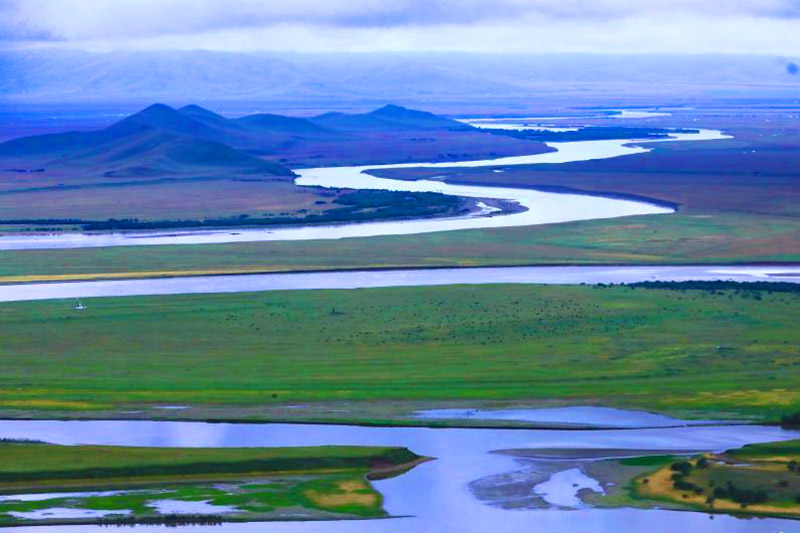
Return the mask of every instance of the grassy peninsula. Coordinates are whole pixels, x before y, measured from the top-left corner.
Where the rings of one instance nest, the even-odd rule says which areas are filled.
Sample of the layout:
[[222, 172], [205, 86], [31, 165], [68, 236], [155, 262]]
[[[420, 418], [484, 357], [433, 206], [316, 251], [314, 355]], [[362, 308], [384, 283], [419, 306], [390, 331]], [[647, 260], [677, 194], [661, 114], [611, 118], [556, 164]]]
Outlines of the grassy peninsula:
[[[110, 446], [62, 446], [32, 442], [0, 442], [0, 493], [5, 495], [0, 502], [0, 525], [19, 525], [27, 523], [92, 523], [116, 524], [169, 522], [177, 519], [162, 506], [188, 505], [181, 520], [202, 522], [286, 519], [308, 519], [378, 517], [385, 516], [381, 496], [369, 483], [369, 477], [394, 475], [414, 466], [423, 459], [404, 448], [330, 446], [289, 448], [154, 448]], [[47, 519], [49, 508], [75, 509], [75, 518]], [[196, 517], [191, 511], [197, 502], [208, 508]], [[14, 495], [44, 493], [40, 497], [15, 499]]]

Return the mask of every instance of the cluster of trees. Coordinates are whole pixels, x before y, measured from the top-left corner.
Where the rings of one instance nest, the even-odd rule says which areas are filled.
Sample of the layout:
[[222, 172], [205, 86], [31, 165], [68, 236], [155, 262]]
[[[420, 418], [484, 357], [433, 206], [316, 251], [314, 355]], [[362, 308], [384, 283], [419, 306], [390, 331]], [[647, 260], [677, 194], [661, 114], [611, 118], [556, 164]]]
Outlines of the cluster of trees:
[[713, 496], [716, 498], [730, 499], [737, 503], [745, 505], [765, 503], [769, 501], [769, 492], [762, 489], [753, 489], [741, 488], [729, 481], [726, 487], [716, 487], [713, 492]]
[[[767, 282], [763, 281], [749, 282], [741, 282], [722, 280], [692, 280], [690, 281], [650, 281], [631, 283], [626, 285], [635, 288], [670, 290], [698, 290], [711, 292], [733, 290], [742, 295], [750, 295], [754, 298], [760, 298], [756, 293], [760, 291], [771, 292], [783, 292], [800, 293], [800, 284], [785, 282]], [[602, 283], [597, 286], [604, 286]]]
[[61, 219], [26, 219], [0, 220], [0, 225], [57, 225], [76, 225], [87, 231], [110, 230], [135, 230], [181, 228], [253, 226], [267, 226], [297, 224], [314, 224], [392, 219], [423, 216], [450, 215], [459, 214], [461, 201], [458, 197], [430, 192], [401, 192], [369, 190], [346, 193], [332, 202], [343, 206], [318, 213], [312, 213], [301, 217], [286, 215], [255, 217], [246, 214], [234, 216], [193, 220], [141, 220], [137, 218], [109, 219], [103, 220]]
[[794, 413], [782, 416], [780, 424], [782, 428], [789, 429], [800, 429], [800, 412], [796, 412]]
[[210, 515], [170, 514], [165, 515], [151, 516], [127, 516], [104, 518], [99, 520], [100, 525], [115, 526], [156, 525], [163, 525], [169, 527], [177, 527], [197, 525], [208, 526], [218, 526], [223, 524], [225, 520], [223, 516], [219, 515]]
[[[688, 461], [679, 461], [671, 465], [671, 470], [675, 472], [672, 476], [673, 486], [676, 490], [690, 491], [699, 494], [703, 494], [705, 489], [685, 479], [690, 474], [693, 469], [693, 465]], [[703, 459], [702, 467], [698, 460], [698, 467], [703, 468], [707, 465], [707, 461]]]
[[[726, 486], [714, 487], [715, 483], [712, 479], [709, 483], [710, 493], [705, 501], [709, 504], [713, 504], [715, 499], [728, 499], [743, 506], [767, 503], [770, 499], [771, 493], [763, 488], [741, 488], [731, 481], [727, 481]], [[694, 493], [699, 495], [706, 493], [704, 488], [686, 479], [695, 468], [701, 469], [710, 467], [709, 461], [705, 458], [699, 458], [694, 465], [688, 461], [679, 461], [671, 464], [670, 469], [674, 472], [671, 477], [674, 489]], [[800, 465], [794, 461], [788, 463], [789, 470], [793, 472], [800, 472]], [[778, 483], [778, 487], [789, 487], [789, 482], [784, 480]], [[796, 503], [800, 504], [800, 494], [795, 499]]]
[[637, 128], [633, 127], [606, 127], [591, 126], [581, 128], [576, 131], [523, 130], [490, 129], [491, 133], [524, 139], [545, 142], [567, 142], [600, 140], [661, 138], [678, 133], [698, 133], [700, 130], [692, 129]]

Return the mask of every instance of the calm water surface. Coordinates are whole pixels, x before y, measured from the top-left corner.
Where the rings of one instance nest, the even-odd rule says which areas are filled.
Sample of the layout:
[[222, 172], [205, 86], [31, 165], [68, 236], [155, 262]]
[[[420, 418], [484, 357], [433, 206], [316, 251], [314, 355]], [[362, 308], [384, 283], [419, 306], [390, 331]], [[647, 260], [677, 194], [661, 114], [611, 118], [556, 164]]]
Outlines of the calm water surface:
[[705, 266], [661, 266], [555, 267], [509, 267], [454, 269], [436, 269], [268, 274], [255, 274], [99, 281], [0, 285], [0, 302], [117, 296], [246, 292], [257, 291], [324, 289], [349, 289], [406, 286], [428, 286], [462, 284], [510, 283], [529, 284], [569, 284], [626, 283], [655, 280], [668, 281], [703, 280], [764, 281], [800, 282], [800, 266], [759, 267]]
[[[584, 195], [543, 192], [526, 189], [456, 185], [434, 180], [402, 181], [371, 176], [365, 172], [376, 169], [495, 167], [548, 163], [561, 163], [618, 157], [647, 152], [651, 149], [636, 144], [637, 139], [547, 143], [558, 151], [549, 153], [484, 160], [436, 163], [416, 163], [342, 167], [329, 167], [298, 170], [297, 185], [343, 188], [425, 192], [437, 192], [461, 197], [502, 199], [516, 202], [527, 209], [521, 212], [499, 216], [487, 216], [486, 212], [461, 217], [332, 225], [299, 226], [290, 228], [219, 230], [183, 230], [171, 231], [80, 234], [20, 235], [0, 237], [0, 250], [103, 247], [116, 246], [225, 243], [237, 242], [333, 239], [387, 235], [403, 235], [466, 229], [510, 227], [649, 214], [672, 213], [673, 209], [644, 202]], [[675, 134], [669, 138], [643, 141], [647, 143], [675, 141], [705, 141], [729, 138], [717, 130], [701, 130], [694, 134]]]
[[[377, 482], [376, 486], [385, 496], [387, 510], [394, 515], [407, 517], [389, 520], [346, 522], [275, 523], [181, 528], [182, 533], [199, 531], [347, 533], [374, 532], [398, 533], [419, 532], [611, 532], [615, 533], [711, 531], [716, 532], [756, 532], [799, 531], [800, 522], [769, 519], [745, 520], [722, 516], [713, 517], [698, 513], [629, 510], [503, 510], [477, 500], [467, 488], [470, 482], [484, 477], [523, 468], [512, 457], [487, 453], [493, 450], [512, 448], [571, 448], [659, 450], [721, 450], [749, 443], [796, 438], [800, 433], [772, 427], [738, 426], [584, 431], [465, 429], [393, 428], [276, 424], [221, 424], [132, 421], [69, 422], [61, 421], [0, 421], [0, 437], [33, 438], [64, 444], [103, 444], [149, 446], [263, 446], [352, 445], [406, 446], [420, 454], [438, 458], [396, 478]], [[68, 533], [102, 529], [83, 526], [50, 528], [38, 527], [18, 528], [22, 532]], [[557, 475], [546, 488], [553, 498], [565, 498]], [[146, 531], [175, 531], [171, 528], [146, 527]], [[572, 484], [576, 475], [561, 475]]]
[[557, 424], [561, 426], [587, 426], [603, 428], [611, 428], [674, 427], [684, 425], [704, 425], [716, 423], [715, 421], [703, 420], [682, 421], [661, 414], [604, 407], [588, 406], [575, 406], [573, 407], [539, 408], [533, 409], [501, 409], [493, 410], [471, 409], [432, 409], [420, 411], [414, 414], [419, 418], [432, 419], [462, 419], [524, 421], [536, 424]]

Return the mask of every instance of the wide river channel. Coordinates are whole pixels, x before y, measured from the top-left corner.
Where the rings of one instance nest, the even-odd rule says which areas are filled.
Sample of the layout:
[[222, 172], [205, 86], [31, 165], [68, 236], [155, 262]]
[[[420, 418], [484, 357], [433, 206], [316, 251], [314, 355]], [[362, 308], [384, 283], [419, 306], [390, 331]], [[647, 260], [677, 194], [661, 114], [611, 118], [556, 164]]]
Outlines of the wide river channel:
[[[80, 233], [0, 236], [0, 250], [74, 248], [147, 245], [231, 243], [235, 242], [311, 240], [412, 234], [469, 229], [523, 226], [636, 215], [672, 213], [671, 208], [639, 201], [574, 194], [543, 192], [530, 189], [457, 185], [435, 180], [408, 181], [379, 178], [365, 173], [370, 170], [408, 168], [490, 167], [501, 173], [504, 166], [561, 163], [626, 156], [650, 151], [642, 143], [677, 141], [706, 141], [729, 138], [717, 130], [699, 130], [698, 133], [676, 133], [664, 138], [640, 140], [632, 139], [547, 143], [555, 152], [484, 160], [435, 163], [415, 163], [300, 169], [295, 183], [303, 186], [424, 192], [437, 192], [460, 197], [499, 199], [515, 202], [526, 209], [508, 215], [494, 216], [489, 209], [459, 217], [328, 225], [311, 225], [294, 227], [209, 230], [101, 233]], [[482, 124], [486, 129], [493, 124]]]
[[755, 266], [708, 265], [704, 266], [547, 266], [425, 269], [252, 274], [176, 277], [168, 278], [32, 283], [0, 285], [0, 302], [24, 301], [53, 299], [180, 294], [204, 294], [285, 290], [352, 289], [409, 286], [428, 286], [462, 284], [514, 283], [519, 284], [569, 284], [630, 283], [648, 281], [726, 280], [742, 282], [768, 281], [777, 282], [800, 282], [800, 266]]
[[[612, 450], [652, 450], [667, 451], [722, 450], [756, 442], [798, 438], [800, 433], [762, 426], [700, 426], [614, 430], [560, 430], [386, 428], [290, 424], [215, 424], [184, 422], [113, 421], [0, 421], [0, 437], [29, 438], [64, 444], [100, 444], [146, 446], [204, 446], [213, 447], [262, 446], [357, 445], [405, 446], [417, 453], [436, 458], [398, 477], [374, 483], [384, 496], [386, 511], [399, 518], [365, 521], [260, 523], [219, 526], [189, 526], [180, 528], [181, 533], [207, 531], [244, 532], [341, 533], [475, 532], [620, 533], [660, 532], [776, 533], [800, 530], [800, 522], [776, 519], [743, 519], [730, 516], [659, 510], [593, 509], [579, 503], [547, 509], [505, 509], [499, 499], [480, 500], [469, 485], [507, 472], [524, 479], [526, 470], [535, 466], [510, 456], [488, 453], [495, 450], [528, 448]], [[561, 473], [574, 472], [579, 477], [552, 475], [548, 482], [549, 492], [569, 501], [576, 490], [572, 482], [585, 483], [587, 478], [580, 473], [580, 466], [570, 462]], [[18, 527], [18, 532], [55, 533], [104, 531], [108, 528], [84, 526]], [[144, 531], [174, 531], [171, 527], [145, 526]], [[558, 462], [550, 469], [559, 472]]]

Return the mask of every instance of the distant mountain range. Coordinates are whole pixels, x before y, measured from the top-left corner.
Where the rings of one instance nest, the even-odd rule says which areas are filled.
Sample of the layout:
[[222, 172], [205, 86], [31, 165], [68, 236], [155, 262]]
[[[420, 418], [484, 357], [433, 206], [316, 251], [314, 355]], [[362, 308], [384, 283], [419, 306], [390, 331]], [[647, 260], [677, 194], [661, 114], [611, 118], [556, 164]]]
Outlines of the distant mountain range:
[[392, 101], [413, 105], [424, 102], [470, 99], [490, 102], [499, 98], [539, 98], [547, 94], [564, 95], [596, 91], [612, 94], [734, 94], [745, 88], [750, 96], [764, 92], [792, 94], [800, 85], [796, 59], [764, 56], [695, 55], [606, 55], [572, 54], [518, 55], [449, 53], [301, 54], [234, 53], [202, 51], [146, 52], [89, 52], [49, 49], [0, 51], [0, 98], [16, 102], [130, 102], [157, 101], [178, 102], [273, 102], [277, 100], [312, 103], [328, 103]]
[[265, 174], [290, 177], [295, 174], [285, 166], [255, 157], [261, 152], [278, 150], [282, 146], [301, 141], [347, 142], [364, 134], [379, 132], [434, 130], [469, 130], [473, 128], [460, 122], [426, 112], [391, 105], [363, 114], [329, 113], [307, 119], [267, 114], [257, 114], [230, 119], [196, 105], [189, 105], [178, 109], [162, 104], [154, 104], [102, 130], [89, 132], [71, 132], [25, 137], [0, 143], [0, 168], [18, 166], [22, 163], [37, 167], [53, 167], [101, 172], [106, 177], [148, 177], [168, 174], [232, 172], [239, 174]]

